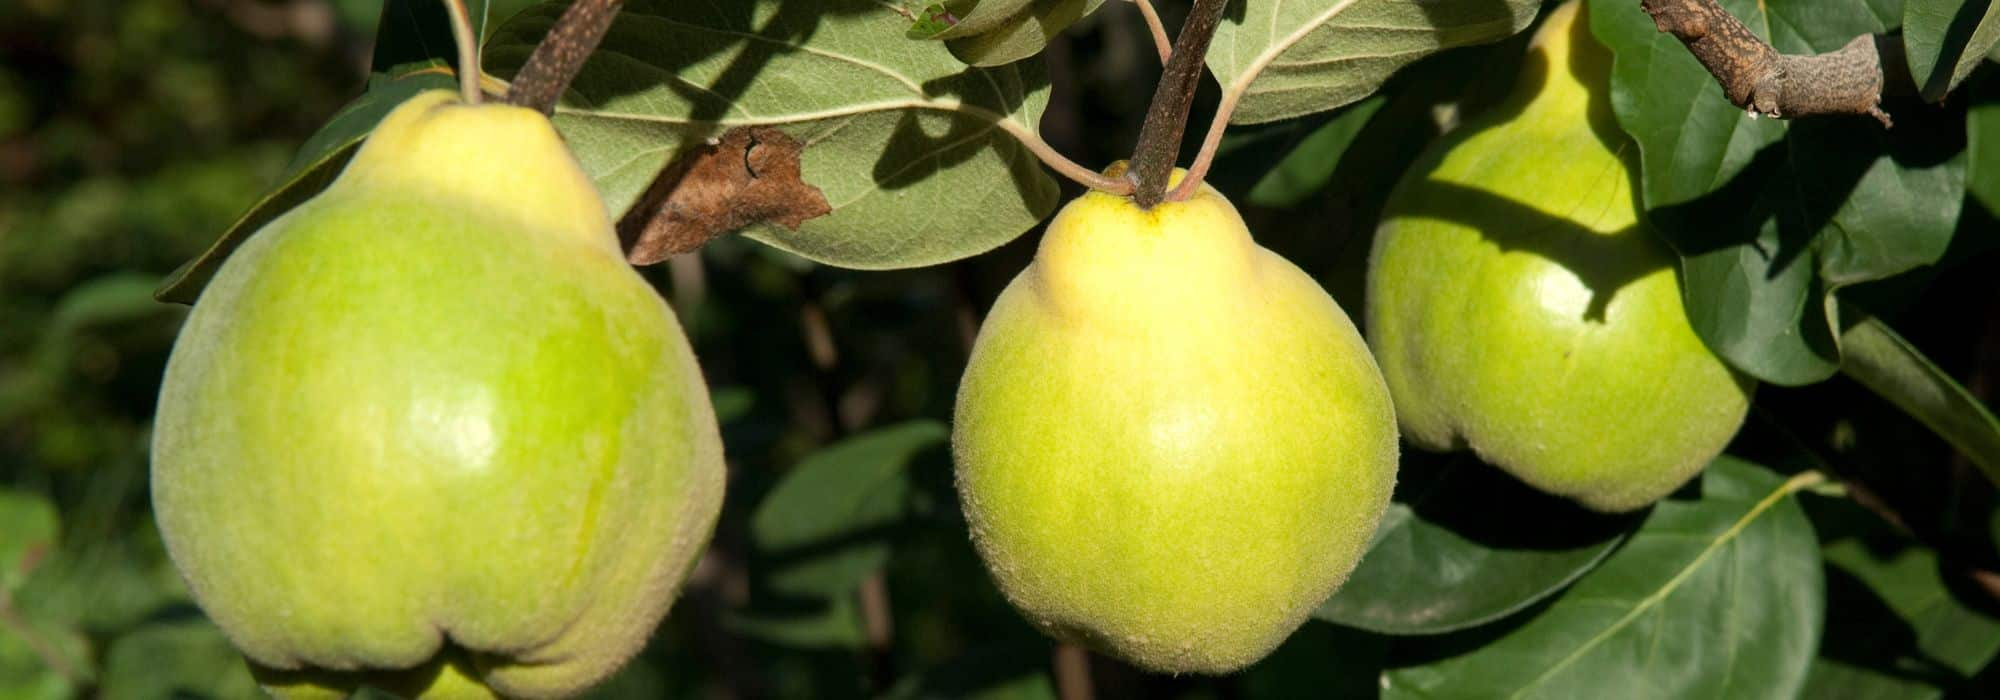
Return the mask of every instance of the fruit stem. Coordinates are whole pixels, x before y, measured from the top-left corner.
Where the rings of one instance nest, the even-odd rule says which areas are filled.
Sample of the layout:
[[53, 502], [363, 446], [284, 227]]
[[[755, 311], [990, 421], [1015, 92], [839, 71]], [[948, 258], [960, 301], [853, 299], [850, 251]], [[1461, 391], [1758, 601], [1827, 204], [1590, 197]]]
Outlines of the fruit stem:
[[1169, 62], [1173, 50], [1172, 42], [1156, 9], [1150, 0], [1131, 0], [1138, 8], [1148, 26], [1160, 60], [1164, 64]]
[[552, 114], [557, 102], [599, 44], [623, 5], [623, 0], [578, 0], [566, 9], [528, 58], [511, 83], [506, 100], [510, 104], [535, 109], [545, 114]]
[[1204, 68], [1205, 55], [1228, 0], [1197, 0], [1176, 40], [1150, 105], [1127, 176], [1135, 183], [1134, 201], [1143, 208], [1149, 208], [1163, 201], [1180, 146], [1190, 106]]
[[458, 54], [458, 75], [462, 97], [467, 104], [480, 104], [482, 96], [479, 86], [479, 79], [481, 74], [478, 42], [473, 32], [468, 10], [464, 0], [444, 0]]

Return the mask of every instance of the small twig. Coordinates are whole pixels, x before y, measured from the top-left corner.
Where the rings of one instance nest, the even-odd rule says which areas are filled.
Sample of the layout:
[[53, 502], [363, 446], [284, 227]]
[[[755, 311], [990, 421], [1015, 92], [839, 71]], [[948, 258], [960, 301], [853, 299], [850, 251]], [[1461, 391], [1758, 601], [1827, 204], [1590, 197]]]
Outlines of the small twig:
[[1642, 8], [1652, 17], [1658, 30], [1675, 35], [1718, 81], [1729, 101], [1755, 117], [1792, 118], [1831, 114], [1859, 114], [1875, 117], [1886, 129], [1892, 125], [1889, 115], [1879, 107], [1884, 87], [1884, 64], [1874, 35], [1859, 36], [1840, 49], [1828, 53], [1806, 56], [1782, 55], [1712, 0], [1641, 0]]
[[1089, 653], [1086, 649], [1069, 643], [1057, 643], [1053, 653], [1053, 665], [1059, 700], [1092, 700], [1094, 696], [1094, 684], [1091, 677]]
[[464, 0], [443, 0], [448, 13], [459, 60], [458, 75], [462, 97], [467, 104], [479, 104], [482, 98], [479, 83], [481, 73], [478, 42], [473, 33], [468, 11]]
[[1173, 49], [1172, 42], [1156, 9], [1150, 0], [1131, 0], [1138, 8], [1146, 22], [1160, 60], [1164, 64], [1169, 62]]
[[507, 103], [531, 108], [549, 114], [608, 30], [623, 4], [623, 0], [579, 0], [567, 8], [536, 47], [512, 81], [507, 96]]
[[1175, 42], [1174, 47], [1149, 107], [1127, 175], [1135, 184], [1133, 199], [1140, 207], [1149, 209], [1163, 200], [1179, 150], [1189, 109], [1204, 68], [1205, 55], [1228, 0], [1197, 0]]

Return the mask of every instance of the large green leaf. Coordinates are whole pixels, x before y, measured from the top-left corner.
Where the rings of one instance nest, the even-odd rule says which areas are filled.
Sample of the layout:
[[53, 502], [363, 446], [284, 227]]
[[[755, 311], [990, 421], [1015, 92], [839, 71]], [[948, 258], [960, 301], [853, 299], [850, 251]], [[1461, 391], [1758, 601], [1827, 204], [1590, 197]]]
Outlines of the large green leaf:
[[1981, 401], [1881, 321], [1868, 316], [1851, 325], [1843, 335], [1844, 356], [1841, 371], [1919, 420], [1972, 460], [1994, 484], [2000, 485], [2000, 421]]
[[1849, 500], [1805, 496], [1805, 506], [1819, 532], [1826, 565], [1829, 616], [1824, 640], [1811, 670], [1803, 697], [1838, 697], [1851, 700], [1898, 700], [1939, 697], [1953, 691], [1971, 696], [1967, 680], [2000, 653], [2000, 620], [1982, 593], [1969, 593], [1944, 579], [1938, 554], [1886, 525], [1882, 519]]
[[1371, 95], [1398, 69], [1429, 54], [1449, 48], [1498, 40], [1521, 30], [1534, 18], [1541, 0], [1435, 0], [1427, 2], [1400, 0], [1293, 0], [1289, 2], [1235, 2], [1219, 26], [1205, 62], [1228, 94], [1240, 94], [1231, 123], [1250, 124], [1281, 120], [1333, 109]]
[[[1637, 141], [1641, 163], [1641, 188], [1650, 223], [1680, 252], [1689, 320], [1708, 345], [1738, 368], [1766, 381], [1790, 386], [1829, 378], [1839, 367], [1837, 292], [1844, 287], [1879, 280], [1938, 261], [1950, 244], [1967, 178], [1958, 108], [1899, 111], [1898, 128], [1886, 131], [1865, 117], [1826, 117], [1790, 122], [1753, 120], [1724, 100], [1719, 87], [1677, 40], [1660, 32], [1637, 4], [1611, 0], [1590, 0], [1592, 31], [1616, 53], [1610, 96], [1620, 124]], [[1893, 29], [1902, 9], [1897, 0], [1728, 0], [1721, 3], [1784, 53], [1832, 51], [1856, 36]]]
[[1958, 86], [2000, 41], [2000, 5], [1988, 0], [1904, 0], [1902, 23], [1904, 45], [1910, 70], [1926, 101], [1941, 102], [1946, 94]]
[[802, 460], [768, 493], [750, 518], [752, 544], [778, 564], [767, 578], [773, 589], [786, 594], [834, 596], [850, 592], [870, 573], [888, 562], [891, 530], [905, 515], [911, 485], [907, 467], [918, 453], [944, 443], [949, 431], [936, 421], [916, 421], [878, 429], [842, 441]]
[[1441, 633], [1482, 624], [1509, 615], [1561, 590], [1605, 558], [1637, 522], [1636, 517], [1597, 515], [1562, 499], [1535, 490], [1466, 454], [1441, 456], [1406, 453], [1398, 478], [1397, 491], [1370, 550], [1342, 588], [1314, 613], [1320, 619], [1382, 633], [1404, 635]]
[[[554, 119], [614, 212], [623, 212], [675, 156], [734, 126], [775, 126], [807, 145], [801, 157], [804, 180], [822, 191], [833, 211], [792, 230], [776, 224], [753, 226], [745, 235], [813, 260], [846, 267], [874, 269], [929, 265], [984, 252], [1024, 232], [1052, 211], [1059, 193], [1053, 180], [1014, 134], [1033, 135], [1049, 91], [1037, 61], [994, 68], [967, 68], [940, 43], [905, 40], [908, 20], [891, 5], [870, 0], [690, 2], [653, 0], [629, 3], [567, 94]], [[511, 76], [563, 7], [550, 3], [531, 9], [498, 29], [487, 50], [489, 69]]]
[[418, 92], [435, 89], [455, 89], [456, 81], [450, 74], [434, 68], [411, 68], [407, 73], [373, 75], [364, 93], [341, 110], [304, 143], [277, 186], [220, 235], [208, 250], [170, 274], [155, 295], [161, 301], [192, 304], [231, 252], [268, 223], [318, 193], [333, 181], [363, 140], [389, 111]]
[[1814, 471], [1788, 480], [1756, 466], [1725, 456], [1710, 466], [1701, 481], [1699, 499], [1662, 501], [1620, 550], [1525, 622], [1496, 636], [1482, 628], [1441, 639], [1413, 664], [1387, 672], [1385, 696], [1605, 698], [1643, 697], [1696, 698], [1794, 698], [1803, 684], [1825, 617], [1822, 574], [1813, 529], [1791, 494], [1816, 482]]

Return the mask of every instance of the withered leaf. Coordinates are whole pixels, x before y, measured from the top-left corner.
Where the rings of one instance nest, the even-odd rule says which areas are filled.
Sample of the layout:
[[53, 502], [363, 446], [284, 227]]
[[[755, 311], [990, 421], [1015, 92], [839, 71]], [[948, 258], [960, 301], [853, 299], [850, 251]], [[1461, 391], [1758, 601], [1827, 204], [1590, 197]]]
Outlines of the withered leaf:
[[821, 190], [801, 180], [800, 156], [803, 145], [785, 133], [768, 126], [734, 127], [708, 143], [686, 152], [665, 168], [619, 222], [618, 229], [631, 264], [652, 265], [680, 253], [696, 250], [716, 237], [762, 223], [775, 223], [794, 230], [807, 220], [830, 213], [831, 208]]

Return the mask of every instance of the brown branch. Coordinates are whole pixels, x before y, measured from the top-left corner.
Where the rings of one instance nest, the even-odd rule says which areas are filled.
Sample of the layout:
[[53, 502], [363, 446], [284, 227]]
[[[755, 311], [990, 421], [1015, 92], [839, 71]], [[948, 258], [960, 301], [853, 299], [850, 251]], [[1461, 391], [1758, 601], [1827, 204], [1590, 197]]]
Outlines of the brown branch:
[[1731, 103], [1748, 111], [1751, 117], [1793, 118], [1832, 114], [1860, 114], [1874, 117], [1886, 128], [1892, 125], [1889, 115], [1879, 107], [1885, 83], [1883, 54], [1874, 35], [1859, 36], [1837, 51], [1807, 56], [1781, 54], [1712, 0], [1641, 0], [1642, 7], [1653, 19], [1658, 30], [1675, 35], [1718, 81]]
[[1053, 666], [1059, 700], [1093, 700], [1095, 693], [1090, 668], [1090, 653], [1084, 648], [1068, 643], [1058, 643], [1053, 652]]
[[1180, 147], [1190, 106], [1204, 68], [1205, 53], [1220, 21], [1227, 0], [1197, 0], [1179, 34], [1149, 107], [1127, 175], [1135, 184], [1134, 201], [1143, 208], [1150, 208], [1163, 200]]
[[547, 114], [552, 113], [556, 103], [601, 41], [623, 4], [623, 0], [579, 0], [567, 8], [523, 65], [510, 86], [506, 101], [510, 104], [532, 108]]

